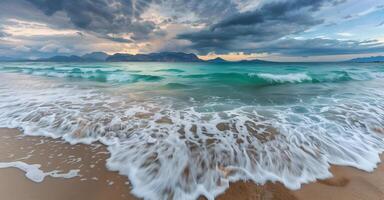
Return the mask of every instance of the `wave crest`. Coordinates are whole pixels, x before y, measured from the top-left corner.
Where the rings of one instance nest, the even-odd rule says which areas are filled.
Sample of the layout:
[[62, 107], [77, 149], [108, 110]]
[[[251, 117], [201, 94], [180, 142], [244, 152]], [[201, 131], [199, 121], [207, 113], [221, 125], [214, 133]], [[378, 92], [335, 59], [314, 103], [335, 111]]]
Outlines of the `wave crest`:
[[264, 79], [271, 82], [280, 83], [298, 83], [306, 81], [312, 81], [312, 78], [306, 74], [304, 73], [300, 73], [282, 74], [276, 74], [262, 73], [254, 74], [256, 73], [251, 73], [248, 75], [252, 77], [256, 76], [260, 78]]
[[163, 77], [154, 75], [139, 74], [135, 73], [136, 71], [127, 71], [119, 69], [94, 67], [90, 68], [68, 67], [0, 67], [0, 70], [5, 72], [18, 73], [28, 74], [42, 76], [63, 78], [67, 78], [84, 79], [99, 82], [105, 82], [128, 83], [133, 83], [141, 81], [158, 81], [163, 79]]
[[200, 79], [200, 81], [204, 81], [211, 82], [211, 81], [218, 82], [225, 84], [246, 84], [265, 86], [271, 85], [286, 84], [314, 83], [331, 83], [347, 81], [356, 80], [372, 79], [372, 77], [364, 77], [364, 79], [355, 79], [350, 76], [348, 72], [329, 72], [331, 73], [321, 74], [295, 73], [283, 74], [261, 73], [246, 73], [248, 74], [240, 73], [220, 73], [200, 74], [186, 75], [180, 76], [184, 78], [195, 79]]
[[226, 189], [231, 181], [250, 180], [262, 184], [268, 181], [278, 181], [292, 189], [298, 189], [301, 184], [330, 176], [329, 164], [353, 166], [368, 171], [373, 170], [379, 160], [378, 154], [384, 150], [384, 137], [378, 133], [384, 126], [384, 106], [381, 100], [384, 96], [381, 90], [356, 90], [362, 93], [352, 97], [347, 94], [336, 99], [324, 97], [308, 104], [273, 106], [242, 106], [235, 109], [219, 112], [199, 112], [195, 110], [202, 105], [189, 103], [174, 109], [174, 99], [163, 98], [143, 99], [137, 101], [117, 96], [110, 96], [94, 89], [61, 87], [52, 80], [44, 87], [33, 82], [25, 83], [25, 78], [21, 84], [28, 84], [25, 89], [7, 77], [1, 77], [0, 92], [0, 126], [21, 127], [28, 134], [43, 135], [53, 137], [61, 137], [72, 143], [100, 141], [107, 145], [112, 156], [106, 161], [109, 168], [129, 177], [133, 187], [132, 193], [147, 199], [195, 199], [202, 194], [211, 199]]

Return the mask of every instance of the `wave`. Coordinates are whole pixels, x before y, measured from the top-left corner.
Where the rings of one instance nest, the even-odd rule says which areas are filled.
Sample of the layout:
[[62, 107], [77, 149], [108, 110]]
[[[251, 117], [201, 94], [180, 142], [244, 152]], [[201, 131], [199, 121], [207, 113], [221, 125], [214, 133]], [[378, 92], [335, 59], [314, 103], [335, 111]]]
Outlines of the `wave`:
[[[353, 94], [347, 93], [332, 97], [323, 96], [307, 103], [279, 106], [262, 106], [248, 105], [229, 110], [217, 112], [196, 112], [202, 104], [190, 102], [177, 102], [171, 98], [128, 99], [124, 96], [111, 96], [93, 88], [64, 87], [50, 79], [43, 82], [39, 79], [34, 80], [27, 76], [17, 84], [13, 83], [21, 77], [14, 78], [0, 74], [0, 126], [22, 128], [26, 134], [47, 136], [64, 139], [72, 143], [88, 143], [100, 141], [107, 145], [111, 155], [107, 162], [107, 167], [129, 177], [135, 195], [147, 199], [195, 199], [202, 195], [212, 199], [229, 187], [230, 182], [241, 180], [250, 180], [262, 184], [268, 181], [278, 181], [291, 189], [299, 189], [301, 184], [332, 176], [328, 169], [330, 164], [353, 166], [366, 171], [372, 171], [380, 160], [378, 154], [384, 150], [384, 105], [382, 100], [384, 95], [381, 89], [359, 88]], [[176, 109], [173, 104], [178, 104]]]
[[168, 84], [164, 85], [164, 88], [169, 89], [181, 89], [192, 88], [193, 86], [185, 84], [177, 83], [166, 83]]
[[164, 78], [160, 76], [150, 75], [136, 74], [137, 71], [127, 71], [119, 69], [107, 68], [102, 68], [98, 67], [94, 68], [90, 67], [86, 68], [70, 67], [0, 67], [0, 70], [5, 72], [18, 73], [28, 74], [42, 76], [64, 78], [68, 78], [85, 79], [98, 82], [108, 82], [129, 83], [133, 83], [141, 81], [158, 81]]
[[312, 78], [306, 74], [304, 73], [285, 74], [274, 74], [262, 73], [256, 74], [250, 73], [249, 76], [256, 76], [265, 80], [275, 83], [294, 83], [298, 82], [298, 83], [306, 81], [312, 81]]
[[184, 70], [178, 69], [159, 69], [161, 70], [156, 70], [156, 72], [172, 72], [179, 73], [186, 72]]
[[369, 80], [374, 78], [369, 76], [358, 78], [353, 78], [348, 72], [338, 71], [336, 72], [328, 72], [324, 74], [293, 73], [283, 74], [261, 73], [217, 73], [203, 74], [183, 75], [180, 77], [191, 79], [200, 79], [203, 81], [211, 81], [215, 82], [220, 81], [221, 83], [234, 84], [241, 84], [262, 85], [260, 86], [267, 85], [290, 84], [307, 83], [334, 83], [347, 81], [360, 80]]
[[[263, 86], [287, 84], [314, 83], [335, 83], [349, 81], [356, 81], [378, 79], [383, 79], [384, 75], [380, 72], [342, 71], [328, 71], [323, 73], [305, 72], [285, 73], [287, 74], [279, 73], [253, 72], [247, 73], [238, 73], [234, 72], [228, 73], [218, 73], [196, 74], [183, 75], [178, 73], [186, 72], [184, 70], [172, 68], [164, 69], [156, 70], [156, 72], [172, 72], [177, 77], [182, 79], [178, 82], [181, 84], [185, 84], [186, 79], [194, 79], [194, 81], [200, 82], [224, 84], [243, 85]], [[111, 67], [91, 66], [82, 67], [58, 66], [50, 67], [52, 66], [16, 66], [0, 66], [0, 72], [21, 73], [41, 76], [65, 78], [85, 79], [98, 82], [127, 83], [133, 83], [143, 81], [158, 81], [163, 80], [166, 76], [147, 74], [140, 74], [138, 70], [130, 70]]]

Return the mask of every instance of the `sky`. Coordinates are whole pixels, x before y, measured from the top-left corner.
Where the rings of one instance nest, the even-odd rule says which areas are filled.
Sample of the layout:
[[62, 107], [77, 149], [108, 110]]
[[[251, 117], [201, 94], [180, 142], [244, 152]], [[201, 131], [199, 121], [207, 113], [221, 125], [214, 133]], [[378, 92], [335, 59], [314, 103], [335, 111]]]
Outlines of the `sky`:
[[128, 53], [132, 54], [171, 51], [194, 53], [203, 59], [211, 59], [219, 56], [227, 60], [260, 59], [278, 61], [336, 61], [359, 57], [384, 55], [384, 0], [0, 0], [0, 57], [27, 58], [33, 59], [58, 55], [79, 55], [96, 51], [102, 51], [110, 54], [117, 53]]

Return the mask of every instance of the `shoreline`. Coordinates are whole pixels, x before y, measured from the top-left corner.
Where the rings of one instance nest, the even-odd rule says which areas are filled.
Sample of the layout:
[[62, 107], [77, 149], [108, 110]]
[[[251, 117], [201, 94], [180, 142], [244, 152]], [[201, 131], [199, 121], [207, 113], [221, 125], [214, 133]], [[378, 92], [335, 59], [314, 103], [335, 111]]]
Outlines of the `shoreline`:
[[[36, 183], [26, 178], [24, 172], [13, 167], [0, 169], [0, 192], [3, 198], [11, 200], [29, 199], [48, 200], [53, 199], [57, 200], [110, 199], [118, 200], [123, 199], [131, 200], [138, 199], [131, 192], [128, 178], [106, 169], [105, 162], [109, 154], [104, 145], [98, 143], [90, 145], [81, 144], [71, 145], [59, 139], [36, 136], [25, 136], [17, 129], [0, 128], [0, 162], [21, 161], [30, 164], [41, 164], [41, 171], [46, 172], [58, 169], [62, 174], [72, 170], [79, 170], [78, 176], [71, 178], [55, 178], [48, 176], [40, 183]], [[302, 185], [301, 189], [294, 191], [285, 188], [282, 184], [269, 182], [263, 185], [258, 185], [250, 181], [246, 182], [239, 181], [231, 184], [224, 194], [219, 195], [217, 199], [222, 200], [237, 199], [241, 200], [252, 199], [269, 199], [276, 200], [335, 199], [356, 200], [361, 199], [374, 200], [384, 199], [384, 164], [380, 163], [374, 172], [365, 172], [351, 167], [339, 166], [331, 166], [332, 178]], [[383, 161], [384, 156], [380, 155]]]
[[26, 199], [31, 200], [80, 200], [91, 199], [95, 200], [114, 199], [118, 200], [123, 199], [132, 200], [137, 199], [130, 192], [130, 186], [127, 177], [119, 175], [118, 173], [107, 170], [105, 162], [109, 155], [106, 146], [97, 143], [92, 145], [80, 144], [72, 145], [62, 140], [39, 136], [29, 136], [21, 135], [20, 130], [14, 129], [0, 128], [0, 162], [21, 161], [30, 164], [41, 164], [41, 170], [45, 172], [49, 172], [53, 170], [58, 170], [62, 173], [66, 173], [70, 170], [80, 170], [77, 177], [69, 178], [55, 178], [47, 176], [42, 182], [36, 183], [25, 177], [25, 172], [19, 169], [13, 167], [0, 169], [0, 193], [4, 199], [11, 200], [22, 200]]
[[[346, 200], [380, 200], [384, 199], [384, 163], [380, 162], [377, 167], [373, 172], [367, 172], [352, 167], [331, 165], [330, 170], [333, 176], [331, 178], [305, 184], [302, 184], [300, 190], [290, 190], [286, 188], [280, 183], [273, 183], [269, 182], [264, 185], [257, 185], [252, 182], [240, 182], [232, 183], [225, 193], [217, 197], [218, 200], [245, 199], [253, 199], [262, 200], [266, 199], [277, 200]], [[381, 159], [383, 162], [384, 158], [382, 153]]]

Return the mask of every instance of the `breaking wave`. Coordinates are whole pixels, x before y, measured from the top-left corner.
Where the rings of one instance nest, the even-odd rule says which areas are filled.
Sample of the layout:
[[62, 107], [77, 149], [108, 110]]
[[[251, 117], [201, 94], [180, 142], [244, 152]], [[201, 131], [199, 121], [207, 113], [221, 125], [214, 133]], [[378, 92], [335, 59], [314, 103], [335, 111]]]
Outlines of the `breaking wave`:
[[[299, 104], [265, 106], [261, 105], [246, 105], [222, 111], [199, 112], [199, 107], [204, 106], [195, 101], [178, 102], [171, 97], [130, 97], [113, 95], [91, 87], [82, 89], [70, 84], [65, 86], [50, 79], [43, 79], [25, 75], [2, 75], [0, 77], [0, 126], [22, 128], [26, 134], [50, 136], [56, 138], [60, 137], [72, 143], [101, 141], [108, 146], [111, 156], [107, 161], [107, 167], [129, 177], [133, 187], [132, 193], [146, 199], [195, 199], [201, 195], [212, 199], [229, 187], [230, 182], [240, 180], [250, 180], [262, 184], [268, 181], [278, 181], [291, 189], [299, 189], [301, 184], [332, 176], [328, 169], [330, 164], [346, 165], [369, 171], [373, 170], [380, 160], [378, 154], [384, 150], [384, 117], [383, 90], [373, 88], [357, 88], [354, 94], [341, 91], [339, 95], [318, 97]], [[219, 74], [203, 75], [209, 78], [240, 79], [253, 80], [291, 83], [322, 80], [305, 74], [298, 74], [294, 76], [259, 74], [254, 75], [242, 74]], [[219, 101], [212, 100], [213, 105]]]
[[334, 83], [347, 81], [360, 80], [370, 80], [374, 78], [374, 77], [368, 75], [364, 77], [355, 77], [351, 76], [348, 72], [339, 71], [335, 72], [331, 72], [326, 74], [318, 74], [296, 73], [283, 74], [261, 73], [220, 73], [202, 74], [186, 75], [180, 76], [184, 78], [195, 79], [200, 79], [203, 81], [219, 81], [225, 84], [241, 84], [264, 85], [291, 84], [296, 83]]
[[[154, 82], [160, 81], [169, 78], [176, 82], [173, 78], [177, 78], [177, 84], [192, 85], [195, 83], [242, 85], [269, 86], [285, 84], [318, 83], [335, 83], [353, 81], [370, 80], [380, 78], [384, 78], [383, 72], [367, 72], [363, 73], [359, 71], [328, 71], [325, 73], [301, 72], [284, 74], [280, 72], [276, 73], [256, 72], [242, 73], [232, 72], [220, 73], [188, 74], [184, 74], [185, 70], [170, 68], [155, 70], [155, 74], [149, 73], [144, 73], [139, 70], [128, 70], [124, 68], [114, 67], [90, 66], [86, 67], [80, 66], [70, 67], [72, 66], [60, 66], [55, 65], [51, 66], [0, 66], [0, 72], [19, 73], [41, 76], [64, 78], [95, 81], [97, 82], [118, 83]], [[159, 75], [157, 72], [163, 72], [168, 74]]]
[[256, 76], [265, 80], [278, 83], [293, 83], [307, 81], [312, 81], [312, 78], [306, 74], [304, 73], [289, 74], [285, 74], [281, 75], [264, 73], [259, 73], [261, 74], [248, 74], [251, 76]]
[[7, 72], [16, 73], [20, 73], [34, 75], [52, 77], [65, 78], [80, 79], [84, 79], [99, 82], [133, 83], [141, 81], [158, 81], [163, 79], [163, 77], [159, 76], [152, 75], [138, 74], [139, 71], [130, 71], [118, 69], [108, 68], [95, 67], [89, 68], [67, 67], [0, 67], [0, 71]]
[[156, 70], [156, 72], [170, 72], [179, 73], [186, 72], [184, 70], [178, 69], [159, 69], [161, 70]]

